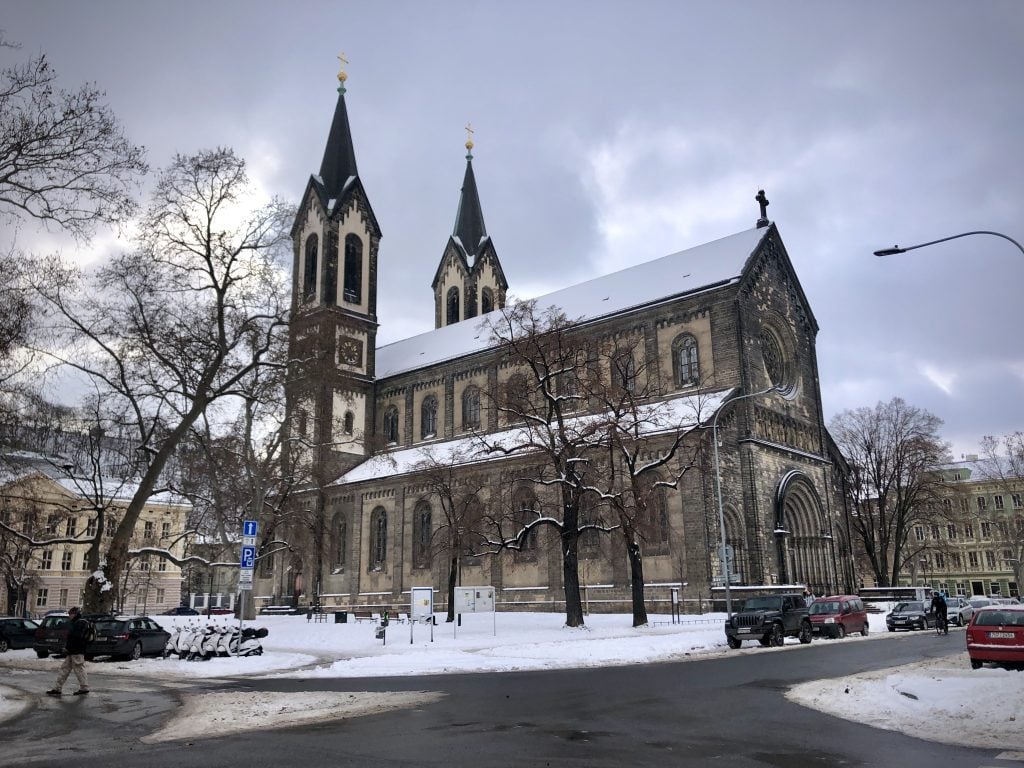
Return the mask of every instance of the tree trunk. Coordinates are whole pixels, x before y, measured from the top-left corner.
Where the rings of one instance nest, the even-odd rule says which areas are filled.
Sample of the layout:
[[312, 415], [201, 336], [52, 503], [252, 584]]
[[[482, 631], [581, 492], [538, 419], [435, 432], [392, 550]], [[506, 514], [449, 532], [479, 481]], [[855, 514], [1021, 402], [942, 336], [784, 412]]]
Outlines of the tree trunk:
[[584, 626], [584, 619], [578, 571], [578, 532], [575, 525], [570, 529], [563, 529], [561, 536], [563, 563], [563, 577], [566, 619], [566, 627], [577, 627]]
[[453, 556], [450, 560], [448, 583], [448, 589], [447, 612], [446, 622], [451, 623], [455, 621], [455, 591], [458, 568], [458, 556]]
[[633, 627], [643, 626], [648, 623], [644, 597], [645, 588], [643, 572], [643, 561], [640, 547], [633, 537], [627, 537], [627, 549], [630, 565]]

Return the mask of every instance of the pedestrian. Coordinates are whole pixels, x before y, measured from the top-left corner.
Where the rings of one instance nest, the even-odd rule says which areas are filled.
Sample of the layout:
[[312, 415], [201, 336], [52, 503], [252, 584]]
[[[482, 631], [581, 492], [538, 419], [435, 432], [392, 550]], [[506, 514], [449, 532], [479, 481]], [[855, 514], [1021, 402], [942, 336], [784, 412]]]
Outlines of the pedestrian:
[[806, 585], [803, 591], [803, 595], [805, 602], [808, 606], [814, 601], [815, 597], [809, 585]]
[[62, 696], [62, 687], [70, 674], [73, 670], [79, 683], [79, 689], [74, 692], [76, 696], [90, 693], [85, 667], [85, 654], [89, 624], [81, 615], [80, 608], [76, 606], [69, 609], [69, 624], [65, 650], [66, 654], [57, 676], [55, 687], [45, 692], [49, 695], [57, 697]]

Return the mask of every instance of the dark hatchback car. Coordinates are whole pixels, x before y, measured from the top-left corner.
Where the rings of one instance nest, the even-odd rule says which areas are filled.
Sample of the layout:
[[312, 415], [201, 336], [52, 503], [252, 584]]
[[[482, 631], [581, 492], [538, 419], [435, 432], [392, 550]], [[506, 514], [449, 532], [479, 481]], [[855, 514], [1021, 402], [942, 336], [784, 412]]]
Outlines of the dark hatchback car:
[[35, 638], [35, 633], [38, 626], [35, 621], [28, 619], [13, 617], [0, 616], [0, 653], [13, 650], [32, 648]]
[[195, 616], [199, 615], [199, 611], [193, 608], [186, 606], [178, 606], [165, 611], [164, 611], [162, 615], [171, 616]]
[[[68, 630], [69, 615], [65, 612], [45, 616], [39, 623], [32, 646], [39, 658], [45, 658], [52, 654], [56, 656], [65, 654], [65, 646]], [[111, 614], [106, 613], [98, 614], [83, 614], [83, 618], [94, 622], [110, 618]]]
[[87, 646], [85, 654], [87, 661], [99, 656], [109, 656], [127, 659], [138, 659], [145, 655], [162, 655], [171, 634], [151, 618], [146, 616], [118, 616], [99, 619], [95, 621], [96, 639]]
[[936, 618], [929, 605], [921, 601], [898, 602], [890, 613], [886, 615], [886, 623], [888, 631], [892, 632], [900, 629], [913, 630], [923, 630], [936, 625]]

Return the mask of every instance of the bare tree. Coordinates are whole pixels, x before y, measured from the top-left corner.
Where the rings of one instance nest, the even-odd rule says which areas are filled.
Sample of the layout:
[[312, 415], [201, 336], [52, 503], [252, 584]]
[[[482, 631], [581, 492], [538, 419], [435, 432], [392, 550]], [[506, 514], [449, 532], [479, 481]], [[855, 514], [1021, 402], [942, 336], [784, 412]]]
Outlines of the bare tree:
[[536, 527], [550, 527], [557, 532], [562, 564], [567, 627], [584, 625], [579, 575], [579, 538], [588, 531], [610, 532], [611, 528], [598, 518], [583, 520], [581, 516], [593, 460], [599, 458], [606, 433], [601, 419], [588, 417], [583, 410], [587, 404], [578, 382], [594, 373], [590, 364], [593, 344], [584, 331], [555, 307], [539, 312], [534, 301], [525, 301], [488, 315], [485, 322], [503, 364], [515, 371], [508, 384], [488, 396], [495, 412], [510, 429], [499, 434], [481, 434], [478, 439], [487, 452], [542, 462], [540, 475], [521, 478], [554, 491], [559, 499], [557, 514], [541, 516], [527, 526], [521, 526], [512, 537], [493, 537], [490, 545], [517, 549]]
[[290, 212], [278, 201], [252, 210], [244, 161], [226, 148], [177, 157], [158, 177], [149, 208], [140, 222], [137, 248], [115, 256], [90, 274], [55, 259], [44, 264], [33, 284], [44, 305], [50, 342], [42, 351], [59, 366], [90, 382], [106, 407], [134, 432], [143, 462], [137, 486], [101, 562], [102, 572], [89, 578], [85, 604], [96, 611], [116, 604], [118, 586], [130, 555], [129, 546], [135, 526], [147, 500], [160, 489], [168, 460], [199, 419], [237, 394], [243, 380], [264, 363], [277, 335], [284, 332], [288, 294], [284, 267]]
[[455, 621], [455, 587], [461, 583], [462, 564], [467, 557], [479, 558], [486, 549], [483, 528], [486, 518], [480, 496], [489, 485], [484, 475], [479, 473], [467, 474], [463, 465], [468, 462], [468, 455], [457, 448], [440, 448], [425, 450], [425, 458], [413, 467], [423, 479], [424, 487], [437, 502], [441, 512], [441, 518], [436, 525], [431, 521], [414, 519], [413, 559], [415, 564], [439, 554], [445, 556], [448, 564], [447, 583], [447, 622]]
[[137, 209], [133, 194], [140, 174], [145, 174], [144, 149], [128, 141], [112, 110], [103, 101], [105, 94], [89, 83], [72, 92], [56, 88], [56, 73], [42, 54], [25, 63], [0, 71], [0, 214], [19, 213], [62, 228], [78, 238], [88, 237], [99, 224], [125, 224]]
[[897, 397], [886, 403], [879, 402], [873, 409], [865, 407], [840, 413], [831, 422], [830, 431], [850, 466], [852, 503], [851, 526], [861, 543], [877, 583], [882, 587], [896, 584], [905, 565], [914, 561], [926, 545], [913, 542], [910, 534], [916, 524], [930, 525], [941, 506], [941, 478], [932, 470], [948, 458], [948, 448], [938, 435], [942, 420], [924, 410], [909, 405]]
[[607, 433], [605, 471], [593, 475], [600, 484], [590, 489], [615, 512], [630, 568], [633, 627], [647, 624], [643, 562], [644, 551], [669, 546], [669, 526], [666, 491], [678, 488], [683, 475], [697, 464], [700, 451], [700, 440], [686, 441], [702, 423], [702, 406], [706, 398], [701, 392], [685, 398], [657, 399], [660, 390], [655, 363], [646, 358], [642, 336], [599, 344], [600, 369], [609, 371], [610, 376], [593, 376], [585, 378], [586, 396], [601, 416]]

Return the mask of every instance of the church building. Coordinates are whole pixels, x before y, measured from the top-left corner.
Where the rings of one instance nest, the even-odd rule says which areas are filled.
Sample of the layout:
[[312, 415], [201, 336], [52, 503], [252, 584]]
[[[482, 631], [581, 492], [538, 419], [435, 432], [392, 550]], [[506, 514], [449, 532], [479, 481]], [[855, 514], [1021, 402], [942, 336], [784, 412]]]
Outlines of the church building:
[[[382, 231], [357, 168], [343, 72], [321, 166], [307, 181], [292, 231], [294, 251], [287, 402], [288, 469], [303, 481], [286, 529], [274, 535], [291, 547], [260, 558], [253, 588], [257, 606], [318, 602], [330, 611], [333, 607], [408, 606], [411, 587], [434, 587], [436, 607], [444, 604], [451, 556], [438, 547], [443, 517], [440, 498], [424, 475], [425, 459], [472, 439], [485, 440], [511, 428], [492, 400], [516, 375], [481, 322], [505, 312], [509, 283], [483, 215], [470, 141], [453, 230], [433, 275], [422, 275], [433, 291], [435, 330], [379, 347], [377, 297]], [[810, 585], [820, 595], [854, 588], [835, 450], [823, 420], [816, 352], [817, 324], [776, 225], [767, 219], [767, 198], [759, 192], [760, 215], [750, 229], [537, 298], [537, 308], [557, 308], [593, 338], [614, 345], [630, 339], [625, 381], [643, 370], [645, 399], [661, 409], [698, 403], [678, 457], [694, 461], [691, 472], [667, 465], [655, 498], [655, 523], [642, 545], [647, 600], [654, 610], [666, 612], [672, 591], [693, 612], [724, 596], [726, 575], [734, 596]], [[494, 586], [500, 609], [561, 610], [563, 569], [558, 534], [541, 526], [510, 548], [484, 554], [469, 547], [460, 559], [461, 584]], [[498, 520], [501, 510], [527, 508], [541, 518], [560, 504], [551, 486], [522, 477], [523, 458], [477, 452], [451, 464], [455, 477], [473, 475], [478, 519]], [[622, 541], [614, 532], [580, 539], [580, 578], [590, 610], [629, 611], [631, 573]], [[623, 374], [597, 366], [596, 377]], [[514, 255], [505, 254], [511, 275], [515, 277]]]

